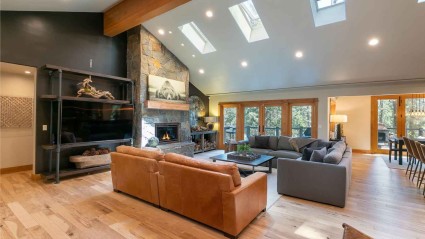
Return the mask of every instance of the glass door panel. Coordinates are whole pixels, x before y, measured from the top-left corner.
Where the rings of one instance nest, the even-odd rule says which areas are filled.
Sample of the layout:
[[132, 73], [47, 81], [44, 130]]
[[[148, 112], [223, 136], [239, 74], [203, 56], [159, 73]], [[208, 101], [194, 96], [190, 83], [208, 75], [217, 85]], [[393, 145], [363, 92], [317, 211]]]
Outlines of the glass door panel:
[[398, 131], [397, 122], [397, 115], [398, 99], [378, 99], [377, 104], [377, 117], [378, 121], [377, 134], [377, 149], [389, 149], [388, 140], [391, 138], [397, 137], [397, 129]]
[[264, 111], [264, 118], [265, 116], [264, 123], [265, 126], [264, 131], [264, 135], [271, 136], [279, 136], [281, 135], [282, 117], [282, 107], [280, 106], [265, 106]]
[[260, 133], [259, 123], [260, 115], [260, 108], [258, 107], [245, 107], [244, 110], [244, 139], [246, 140], [251, 136], [259, 135]]
[[421, 139], [425, 138], [425, 98], [421, 98], [409, 98], [405, 100], [405, 135], [410, 138], [417, 139]]
[[237, 118], [237, 108], [235, 107], [226, 107], [224, 108], [223, 109], [223, 132], [224, 130], [223, 138], [223, 142], [227, 142], [231, 140], [236, 140], [236, 136]]
[[311, 129], [312, 125], [312, 106], [310, 105], [293, 105], [295, 106], [291, 106], [291, 117], [292, 115], [291, 124], [291, 131], [292, 137], [311, 137], [312, 133]]

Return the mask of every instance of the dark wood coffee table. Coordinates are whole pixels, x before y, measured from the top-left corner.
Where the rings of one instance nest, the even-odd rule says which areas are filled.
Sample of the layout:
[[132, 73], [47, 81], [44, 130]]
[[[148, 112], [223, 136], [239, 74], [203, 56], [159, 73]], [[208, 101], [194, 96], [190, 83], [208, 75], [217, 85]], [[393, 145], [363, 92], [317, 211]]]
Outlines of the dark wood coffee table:
[[[237, 164], [252, 166], [252, 170], [248, 172], [246, 171], [248, 170], [243, 170], [239, 169], [240, 172], [246, 176], [251, 173], [260, 172], [272, 173], [272, 161], [275, 157], [273, 156], [263, 155], [262, 154], [260, 158], [253, 160], [245, 160], [231, 159], [227, 158], [227, 155], [235, 152], [231, 152], [223, 154], [222, 154], [211, 157], [209, 158], [213, 160], [213, 162], [218, 161], [233, 162]], [[268, 171], [257, 171], [256, 172], [255, 167], [268, 163], [268, 167], [269, 167]]]

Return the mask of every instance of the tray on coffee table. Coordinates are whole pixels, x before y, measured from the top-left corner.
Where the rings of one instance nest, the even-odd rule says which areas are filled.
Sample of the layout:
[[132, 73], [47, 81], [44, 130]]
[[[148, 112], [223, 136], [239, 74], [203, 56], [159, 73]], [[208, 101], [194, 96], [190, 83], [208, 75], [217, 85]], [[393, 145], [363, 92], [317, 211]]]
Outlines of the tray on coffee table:
[[[210, 157], [213, 161], [213, 162], [217, 161], [232, 162], [243, 165], [252, 166], [251, 174], [252, 173], [257, 172], [262, 172], [271, 173], [272, 171], [272, 161], [275, 157], [274, 156], [264, 155], [260, 155], [260, 157], [256, 159], [252, 160], [240, 159], [234, 159], [228, 158], [229, 153], [230, 154], [234, 153], [236, 152], [231, 152], [223, 154], [222, 154]], [[260, 166], [267, 163], [268, 163], [269, 170], [267, 171], [257, 171], [256, 172], [255, 167]], [[247, 175], [247, 172], [243, 170], [240, 170], [242, 174]]]

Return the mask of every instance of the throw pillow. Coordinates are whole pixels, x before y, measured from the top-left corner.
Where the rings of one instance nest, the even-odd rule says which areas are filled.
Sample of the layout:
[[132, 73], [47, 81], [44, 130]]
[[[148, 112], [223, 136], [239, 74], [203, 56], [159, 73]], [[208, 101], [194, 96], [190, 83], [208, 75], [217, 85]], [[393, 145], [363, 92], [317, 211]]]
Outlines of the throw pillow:
[[295, 138], [291, 138], [290, 137], [289, 142], [291, 146], [296, 152], [300, 152], [298, 147], [297, 142]]
[[344, 151], [343, 153], [341, 150], [336, 149], [331, 152], [325, 155], [324, 159], [323, 157], [323, 161], [324, 163], [335, 164], [339, 164], [342, 159]]
[[295, 149], [291, 146], [290, 141], [291, 137], [285, 136], [280, 136], [278, 140], [278, 144], [277, 149], [280, 150], [289, 150], [293, 151]]
[[304, 148], [302, 158], [301, 156], [301, 160], [308, 161], [310, 161], [311, 156], [314, 150], [318, 150], [323, 148], [321, 147], [313, 147], [309, 148]]
[[320, 140], [318, 140], [317, 143], [318, 143], [318, 147], [327, 147], [325, 148], [330, 149], [333, 145], [333, 143], [331, 142]]
[[373, 238], [361, 232], [347, 224], [343, 223], [342, 228], [343, 226], [344, 230], [343, 239], [371, 239]]
[[249, 146], [252, 148], [256, 147], [255, 146], [255, 136], [250, 136], [248, 140], [249, 142]]
[[269, 138], [271, 137], [267, 136], [255, 136], [255, 148], [259, 148], [268, 149], [269, 147]]
[[319, 150], [313, 150], [313, 152], [310, 158], [310, 161], [317, 162], [323, 162], [324, 156], [325, 158], [326, 152], [327, 152], [326, 147], [324, 147]]

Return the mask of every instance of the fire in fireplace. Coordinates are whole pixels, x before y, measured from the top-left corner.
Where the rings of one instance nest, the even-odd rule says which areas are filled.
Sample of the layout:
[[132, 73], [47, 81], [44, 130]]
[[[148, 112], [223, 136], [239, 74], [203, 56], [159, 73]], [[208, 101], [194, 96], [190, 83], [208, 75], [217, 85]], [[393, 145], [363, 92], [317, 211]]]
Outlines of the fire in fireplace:
[[180, 142], [180, 123], [158, 123], [156, 124], [155, 125], [155, 136], [159, 139], [159, 143], [162, 144], [176, 142]]

